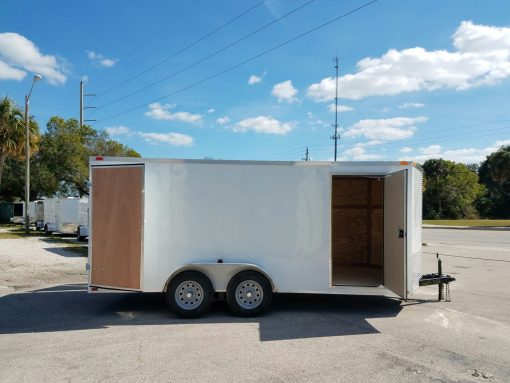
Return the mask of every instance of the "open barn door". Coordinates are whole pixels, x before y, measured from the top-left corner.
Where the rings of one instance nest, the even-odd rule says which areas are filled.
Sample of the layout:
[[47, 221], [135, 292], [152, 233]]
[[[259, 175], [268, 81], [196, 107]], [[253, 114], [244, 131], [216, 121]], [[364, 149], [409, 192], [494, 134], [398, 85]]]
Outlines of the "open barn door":
[[384, 286], [402, 298], [406, 298], [406, 240], [407, 236], [406, 229], [406, 211], [407, 199], [406, 186], [407, 170], [403, 170], [389, 175], [385, 178], [384, 191]]
[[90, 235], [92, 256], [91, 257], [91, 286], [136, 290], [141, 288], [142, 229], [143, 205], [143, 164], [134, 166], [116, 166], [92, 167], [91, 220], [91, 231]]

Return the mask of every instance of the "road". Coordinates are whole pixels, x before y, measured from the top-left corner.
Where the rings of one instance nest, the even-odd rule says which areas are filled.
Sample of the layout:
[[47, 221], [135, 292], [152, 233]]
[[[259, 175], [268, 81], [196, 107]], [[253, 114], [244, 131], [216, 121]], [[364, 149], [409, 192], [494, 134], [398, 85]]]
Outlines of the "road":
[[[278, 295], [271, 309], [264, 317], [245, 319], [232, 316], [223, 302], [217, 302], [207, 316], [198, 320], [180, 320], [167, 310], [161, 296], [157, 294], [113, 294], [87, 295], [83, 284], [62, 284], [53, 287], [8, 294], [0, 297], [0, 382], [119, 382], [362, 382], [509, 382], [510, 377], [510, 292], [506, 285], [510, 271], [510, 252], [499, 250], [506, 246], [506, 232], [498, 233], [496, 242], [492, 238], [493, 232], [481, 232], [427, 229], [424, 234], [423, 272], [433, 272], [436, 266], [435, 252], [451, 255], [443, 257], [445, 271], [458, 279], [452, 286], [452, 302], [436, 302], [437, 286], [421, 288], [414, 297], [406, 302], [380, 297]], [[485, 251], [463, 248], [467, 246], [484, 247]]]
[[499, 231], [485, 230], [443, 229], [431, 229], [424, 229], [424, 242], [429, 242], [449, 246], [455, 246], [462, 249], [465, 246], [472, 246], [477, 249], [486, 249], [490, 251], [499, 251], [508, 252], [510, 248], [510, 230], [503, 230]]

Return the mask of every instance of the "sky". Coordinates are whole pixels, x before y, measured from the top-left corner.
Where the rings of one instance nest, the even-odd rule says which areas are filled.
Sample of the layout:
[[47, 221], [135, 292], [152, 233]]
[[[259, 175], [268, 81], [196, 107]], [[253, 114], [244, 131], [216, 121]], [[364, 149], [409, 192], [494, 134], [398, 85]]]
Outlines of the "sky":
[[35, 73], [44, 78], [35, 84], [30, 101], [30, 111], [44, 132], [49, 117], [79, 118], [79, 83], [85, 83], [85, 117], [94, 128], [108, 131], [111, 137], [137, 150], [144, 157], [204, 159], [302, 160], [307, 146], [311, 160], [334, 160], [333, 141], [335, 114], [335, 56], [338, 60], [338, 160], [361, 161], [412, 160], [422, 162], [430, 158], [442, 158], [467, 163], [478, 163], [501, 146], [510, 144], [510, 1], [473, 1], [323, 0], [209, 0], [99, 1], [75, 2], [68, 1], [2, 0], [0, 4], [0, 96], [8, 96], [22, 107]]

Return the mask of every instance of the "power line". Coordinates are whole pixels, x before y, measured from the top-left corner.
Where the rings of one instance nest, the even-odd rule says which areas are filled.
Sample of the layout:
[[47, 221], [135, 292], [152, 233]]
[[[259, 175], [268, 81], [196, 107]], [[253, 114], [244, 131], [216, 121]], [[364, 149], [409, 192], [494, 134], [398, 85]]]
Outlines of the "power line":
[[[158, 80], [124, 96], [103, 105], [99, 108], [105, 108], [113, 104], [117, 103], [167, 80], [194, 67], [227, 50], [241, 42], [258, 33], [281, 20], [298, 11], [317, 0], [310, 0], [305, 3], [293, 9], [287, 13], [277, 18], [257, 29], [247, 34], [231, 43], [200, 59]], [[256, 5], [258, 5], [267, 0], [265, 0]], [[249, 10], [243, 13], [246, 14]], [[136, 76], [132, 78], [138, 77]]]
[[[104, 95], [114, 90], [151, 71], [179, 55], [197, 44], [202, 41], [211, 36], [248, 13], [268, 0], [262, 0], [236, 16], [212, 31], [204, 35], [190, 44], [184, 47], [162, 60], [156, 63], [144, 70], [123, 81], [101, 93], [100, 96]], [[117, 100], [103, 106], [102, 107], [112, 104], [121, 100]], [[143, 88], [142, 90], [147, 88], [156, 84], [157, 82], [147, 87]], [[131, 94], [121, 99], [128, 98]]]
[[[460, 141], [468, 139], [488, 137], [506, 133], [507, 132], [501, 132], [503, 133], [487, 134], [471, 136], [466, 136], [458, 137], [458, 134], [437, 137], [431, 138], [424, 140], [420, 140], [416, 141], [413, 145], [418, 144], [430, 143], [435, 141], [440, 140], [444, 142], [456, 141]], [[367, 148], [366, 146], [361, 146], [368, 151], [373, 151], [378, 150], [382, 148], [388, 149], [395, 148], [399, 148], [403, 146], [408, 146], [410, 143], [406, 143], [402, 144], [398, 144], [396, 145], [371, 147]], [[499, 131], [501, 130], [510, 129], [510, 126], [501, 127], [492, 129], [484, 130], [487, 132]], [[358, 145], [354, 145], [345, 149], [351, 149], [360, 146]], [[454, 138], [450, 140], [444, 140], [444, 138]]]
[[[457, 137], [453, 139], [449, 140], [443, 140], [443, 137], [435, 138], [433, 139], [421, 140], [413, 144], [422, 144], [440, 139], [444, 142], [457, 141], [462, 141], [469, 140], [475, 138], [479, 138], [495, 136], [503, 134], [506, 134], [506, 132], [497, 132], [499, 133], [486, 134], [471, 136], [467, 136]], [[408, 143], [402, 143], [404, 144], [394, 145], [379, 146], [372, 148], [367, 148], [366, 151], [372, 151], [391, 148], [397, 148], [407, 146], [410, 144]], [[329, 153], [331, 149], [331, 145], [313, 145], [309, 148], [317, 148], [324, 147], [315, 151], [316, 155], [318, 154]], [[286, 158], [290, 155], [294, 154], [295, 158], [299, 155], [298, 151], [289, 152], [283, 152], [279, 154], [284, 155], [288, 153], [289, 154], [285, 156]], [[510, 129], [510, 125], [509, 126], [503, 127], [487, 130], [488, 131], [497, 131], [505, 129]], [[350, 146], [344, 147], [344, 151], [358, 147], [360, 147], [359, 145]], [[454, 136], [451, 135], [449, 136], [445, 136], [446, 138]], [[362, 147], [364, 149], [367, 147], [363, 146]]]
[[186, 8], [175, 17], [171, 20], [165, 22], [164, 26], [154, 33], [151, 36], [140, 43], [128, 53], [120, 58], [120, 60], [123, 60], [127, 58], [137, 51], [143, 46], [150, 42], [154, 37], [158, 35], [170, 25], [172, 25], [180, 18], [199, 3], [202, 0], [197, 0], [191, 4], [188, 8]]
[[201, 80], [191, 84], [171, 93], [165, 95], [115, 114], [106, 117], [98, 120], [99, 121], [105, 121], [118, 116], [128, 113], [132, 111], [148, 105], [152, 103], [160, 101], [187, 90], [224, 74], [245, 64], [276, 50], [301, 38], [327, 26], [377, 2], [379, 0], [373, 0], [332, 19], [296, 36], [260, 53], [223, 70], [207, 77]]

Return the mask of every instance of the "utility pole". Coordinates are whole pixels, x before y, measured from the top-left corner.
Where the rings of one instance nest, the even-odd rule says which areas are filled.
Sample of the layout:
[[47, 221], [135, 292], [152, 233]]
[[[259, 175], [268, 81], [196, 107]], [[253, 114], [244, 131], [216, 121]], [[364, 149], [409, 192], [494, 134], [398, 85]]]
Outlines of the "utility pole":
[[80, 80], [80, 119], [79, 123], [80, 128], [83, 126], [84, 122], [93, 121], [97, 121], [92, 119], [84, 119], [84, 109], [94, 109], [97, 107], [91, 106], [84, 106], [84, 97], [94, 97], [97, 95], [93, 94], [84, 94], [84, 82]]
[[309, 154], [309, 149], [310, 148], [306, 147], [305, 152], [305, 157], [301, 159], [305, 161], [310, 161]]
[[338, 61], [338, 57], [335, 57], [335, 66], [336, 74], [335, 79], [336, 83], [335, 96], [335, 118], [334, 131], [334, 135], [330, 137], [330, 138], [334, 140], [334, 160], [336, 163], [337, 159], [337, 147], [338, 139], [340, 138], [338, 134], [338, 67], [339, 69]]
[[84, 90], [84, 85], [83, 81], [80, 81], [80, 118], [79, 123], [80, 129], [83, 125], [83, 108]]

